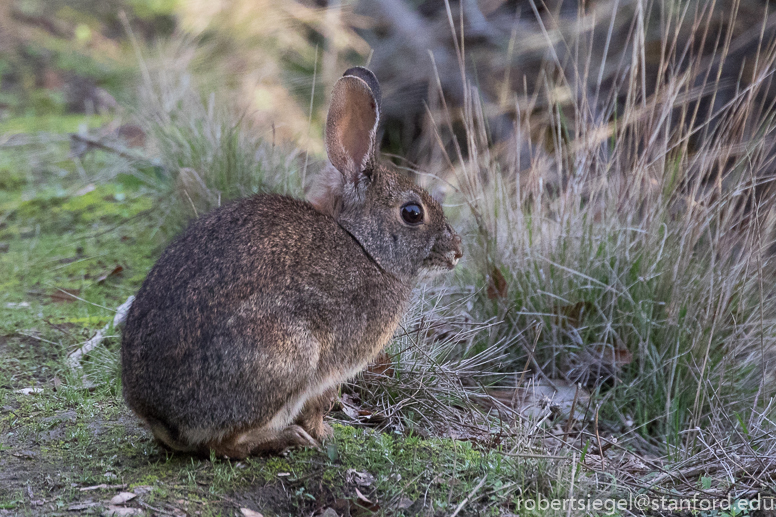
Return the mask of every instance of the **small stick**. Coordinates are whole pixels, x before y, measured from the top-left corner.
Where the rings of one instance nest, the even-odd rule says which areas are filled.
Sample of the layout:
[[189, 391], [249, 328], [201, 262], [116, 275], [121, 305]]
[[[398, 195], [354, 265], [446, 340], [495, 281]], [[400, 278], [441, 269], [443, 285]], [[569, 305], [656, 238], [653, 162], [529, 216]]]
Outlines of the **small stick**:
[[174, 513], [163, 510], [150, 505], [140, 500], [136, 501], [142, 506], [148, 509], [158, 513], [158, 514], [165, 515], [175, 516], [175, 514]]
[[456, 517], [463, 508], [475, 494], [484, 484], [487, 478], [485, 474], [478, 484], [469, 494], [458, 506], [454, 512], [450, 517]]
[[117, 145], [111, 144], [99, 139], [93, 138], [86, 135], [78, 134], [71, 134], [70, 139], [81, 142], [93, 147], [101, 149], [105, 151], [111, 152], [121, 157], [131, 161], [149, 162], [149, 160]]
[[97, 331], [95, 335], [84, 343], [85, 344], [70, 354], [67, 359], [67, 363], [71, 369], [76, 370], [81, 369], [81, 365], [80, 362], [81, 358], [87, 354], [102, 343], [109, 328], [109, 324], [106, 324], [102, 329]]
[[87, 491], [98, 490], [105, 489], [103, 490], [113, 489], [117, 489], [126, 488], [128, 484], [118, 484], [114, 485], [101, 484], [97, 485], [78, 488], [82, 492]]
[[[580, 383], [576, 383], [575, 395], [573, 401], [569, 414], [569, 416], [565, 430], [564, 435], [564, 442], [568, 441], [568, 437], [572, 427], [575, 420], [575, 414], [576, 406], [578, 401], [580, 389]], [[596, 412], [596, 427], [597, 425], [597, 414]]]
[[[573, 501], [575, 480], [577, 469], [577, 460], [576, 453], [573, 454], [571, 477], [571, 482], [569, 490], [568, 500]], [[566, 517], [570, 517], [571, 513], [571, 506], [570, 504], [567, 512]]]
[[596, 406], [594, 427], [598, 448], [598, 452], [601, 458], [601, 464], [603, 468], [604, 462], [604, 454], [605, 450], [602, 446], [602, 442], [600, 437], [598, 424], [599, 420], [599, 415], [600, 405]]
[[[76, 370], [81, 369], [81, 358], [97, 347], [103, 342], [110, 327], [109, 322], [82, 346], [67, 356], [67, 363], [71, 369]], [[118, 328], [126, 319], [127, 314], [135, 298], [134, 296], [129, 296], [127, 300], [115, 310], [116, 313], [114, 317], [113, 324], [114, 329]]]
[[503, 452], [502, 450], [499, 454], [511, 457], [529, 459], [540, 459], [558, 461], [572, 461], [573, 458], [568, 456], [550, 455], [537, 454], [527, 453], [521, 453]]

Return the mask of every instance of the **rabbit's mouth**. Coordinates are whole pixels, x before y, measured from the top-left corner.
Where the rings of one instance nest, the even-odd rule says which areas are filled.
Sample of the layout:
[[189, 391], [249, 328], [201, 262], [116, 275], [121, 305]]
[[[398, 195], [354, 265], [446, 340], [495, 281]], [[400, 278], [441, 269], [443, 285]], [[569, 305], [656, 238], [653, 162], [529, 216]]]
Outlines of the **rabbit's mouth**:
[[423, 260], [423, 268], [432, 271], [448, 271], [454, 269], [460, 259], [463, 255], [460, 236], [454, 233], [451, 227], [447, 225], [448, 230], [441, 241], [437, 241], [431, 249], [429, 255]]
[[423, 261], [423, 268], [428, 270], [437, 271], [448, 271], [454, 269], [460, 258], [456, 252], [452, 250], [446, 253], [441, 253], [433, 250]]

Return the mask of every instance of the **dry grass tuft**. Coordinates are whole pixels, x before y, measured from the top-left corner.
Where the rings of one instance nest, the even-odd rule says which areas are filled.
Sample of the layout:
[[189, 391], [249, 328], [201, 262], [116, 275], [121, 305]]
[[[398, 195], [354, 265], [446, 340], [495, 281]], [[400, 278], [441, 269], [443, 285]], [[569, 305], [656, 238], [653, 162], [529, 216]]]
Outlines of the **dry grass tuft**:
[[214, 93], [204, 97], [191, 68], [197, 54], [191, 40], [181, 39], [172, 42], [159, 50], [153, 58], [141, 60], [142, 78], [135, 114], [149, 141], [149, 150], [155, 156], [152, 167], [142, 172], [143, 178], [158, 191], [165, 227], [174, 234], [189, 220], [209, 211], [227, 201], [265, 191], [272, 191], [297, 195], [302, 194], [302, 171], [304, 155], [284, 142], [276, 142], [274, 128], [258, 127], [246, 113], [247, 108], [230, 99], [217, 99]]
[[[599, 65], [589, 55], [591, 36], [585, 29], [563, 42], [565, 56], [575, 56], [571, 63], [551, 59], [545, 68], [543, 89], [534, 96], [548, 100], [546, 121], [537, 127], [535, 117], [520, 118], [513, 133], [512, 149], [528, 150], [528, 169], [519, 169], [526, 157], [507, 162], [491, 148], [486, 105], [477, 87], [467, 83], [462, 111], [444, 110], [433, 127], [440, 143], [443, 125], [451, 133], [456, 115], [464, 120], [465, 136], [446, 156], [462, 222], [467, 226], [467, 258], [456, 278], [461, 289], [476, 286], [472, 314], [474, 320], [503, 322], [481, 338], [484, 344], [513, 340], [499, 371], [518, 372], [527, 364], [536, 376], [590, 387], [602, 431], [620, 436], [642, 451], [686, 459], [704, 450], [701, 437], [706, 432], [738, 433], [739, 438], [770, 421], [776, 359], [776, 301], [766, 292], [774, 277], [772, 265], [774, 133], [773, 76], [776, 49], [771, 17], [762, 23], [759, 42], [740, 74], [748, 74], [735, 90], [718, 82], [723, 69], [741, 57], [735, 52], [746, 44], [732, 38], [733, 22], [714, 36], [723, 42], [711, 59], [692, 43], [709, 30], [714, 11], [710, 6], [660, 13], [657, 5], [646, 12], [636, 11], [625, 46], [632, 54], [616, 66], [616, 84], [581, 88]], [[645, 16], [652, 17], [651, 30], [662, 33], [660, 65], [655, 85], [645, 88]], [[694, 31], [684, 48], [675, 41], [689, 23]], [[463, 44], [459, 45], [459, 66], [465, 71]], [[570, 434], [586, 428], [575, 424]]]

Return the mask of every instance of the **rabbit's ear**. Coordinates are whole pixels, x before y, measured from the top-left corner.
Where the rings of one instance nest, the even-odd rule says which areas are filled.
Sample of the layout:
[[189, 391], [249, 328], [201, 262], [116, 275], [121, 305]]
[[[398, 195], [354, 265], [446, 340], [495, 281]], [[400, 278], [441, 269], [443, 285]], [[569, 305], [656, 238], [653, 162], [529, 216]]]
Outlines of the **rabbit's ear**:
[[373, 74], [367, 69], [358, 67], [347, 71], [345, 76], [339, 79], [334, 87], [326, 124], [325, 137], [326, 148], [329, 159], [336, 169], [344, 175], [346, 181], [357, 182], [360, 174], [369, 173], [375, 154], [376, 133], [379, 121], [379, 85]]
[[360, 78], [368, 85], [377, 104], [378, 112], [381, 110], [381, 89], [378, 81], [373, 72], [366, 68], [358, 66], [347, 69], [343, 75], [343, 77], [352, 76]]

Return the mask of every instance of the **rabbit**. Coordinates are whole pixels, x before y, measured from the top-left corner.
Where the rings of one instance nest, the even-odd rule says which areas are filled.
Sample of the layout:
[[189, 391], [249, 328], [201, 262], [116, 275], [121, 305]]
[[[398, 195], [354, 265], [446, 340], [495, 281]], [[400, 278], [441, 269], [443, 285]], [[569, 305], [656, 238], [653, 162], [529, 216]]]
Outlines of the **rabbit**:
[[406, 309], [415, 282], [421, 273], [452, 270], [462, 256], [461, 240], [446, 219], [441, 207], [427, 192], [407, 178], [377, 163], [376, 140], [381, 95], [378, 81], [369, 69], [357, 67], [348, 70], [334, 85], [324, 134], [329, 163], [318, 175], [307, 201], [274, 194], [259, 194], [222, 206], [192, 222], [182, 235], [165, 250], [144, 281], [128, 313], [121, 344], [123, 395], [130, 409], [148, 426], [157, 440], [172, 450], [237, 459], [260, 454], [277, 454], [296, 446], [317, 446], [333, 432], [324, 419], [339, 384], [361, 371], [391, 339]]

